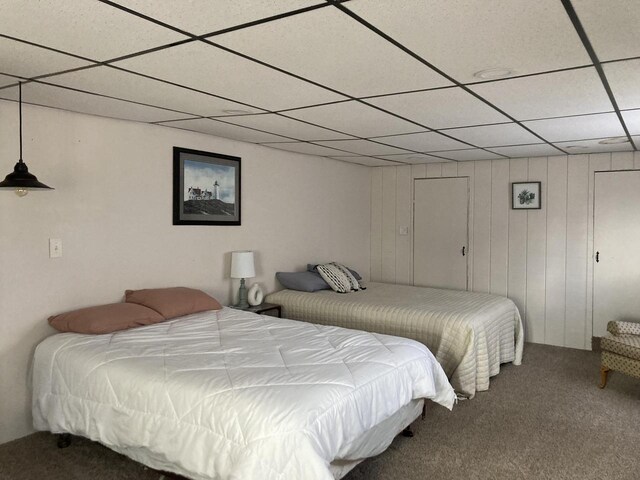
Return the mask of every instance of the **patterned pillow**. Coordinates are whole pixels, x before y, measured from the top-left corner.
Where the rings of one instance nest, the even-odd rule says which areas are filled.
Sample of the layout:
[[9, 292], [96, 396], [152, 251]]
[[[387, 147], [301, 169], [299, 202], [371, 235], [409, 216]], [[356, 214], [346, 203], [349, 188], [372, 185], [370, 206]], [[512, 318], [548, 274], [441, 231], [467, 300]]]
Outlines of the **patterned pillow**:
[[352, 291], [351, 283], [348, 277], [344, 274], [342, 270], [335, 266], [335, 264], [329, 263], [316, 266], [318, 271], [318, 272], [331, 288], [338, 293], [346, 293]]
[[325, 264], [317, 265], [317, 271], [333, 290], [339, 293], [346, 293], [352, 291], [357, 291], [365, 288], [358, 281], [348, 268], [335, 262]]
[[350, 269], [343, 265], [333, 262], [332, 264], [342, 272], [348, 279], [350, 284], [353, 291], [357, 291], [361, 289], [365, 289], [351, 272]]

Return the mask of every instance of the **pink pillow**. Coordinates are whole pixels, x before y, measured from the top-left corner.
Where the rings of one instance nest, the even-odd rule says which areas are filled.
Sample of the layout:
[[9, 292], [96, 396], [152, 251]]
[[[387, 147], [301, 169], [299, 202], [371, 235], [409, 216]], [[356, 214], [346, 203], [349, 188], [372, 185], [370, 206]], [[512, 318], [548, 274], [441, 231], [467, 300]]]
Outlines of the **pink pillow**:
[[48, 321], [51, 326], [62, 332], [72, 332], [88, 334], [104, 334], [144, 325], [148, 325], [165, 321], [164, 317], [152, 309], [139, 305], [122, 303], [89, 307], [72, 311], [49, 317]]
[[125, 292], [125, 302], [137, 304], [153, 309], [167, 319], [173, 318], [199, 312], [210, 310], [218, 310], [222, 308], [221, 304], [215, 299], [200, 290], [183, 287], [175, 287], [171, 288], [131, 290]]

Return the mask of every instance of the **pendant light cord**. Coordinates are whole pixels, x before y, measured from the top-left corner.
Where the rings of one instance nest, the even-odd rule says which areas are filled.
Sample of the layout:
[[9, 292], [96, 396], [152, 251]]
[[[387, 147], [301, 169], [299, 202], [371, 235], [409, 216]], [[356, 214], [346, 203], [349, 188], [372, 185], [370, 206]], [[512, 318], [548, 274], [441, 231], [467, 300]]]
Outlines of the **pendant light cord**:
[[20, 153], [19, 162], [23, 162], [22, 157], [23, 156], [22, 147], [23, 140], [22, 139], [22, 82], [19, 82], [19, 133], [20, 149]]

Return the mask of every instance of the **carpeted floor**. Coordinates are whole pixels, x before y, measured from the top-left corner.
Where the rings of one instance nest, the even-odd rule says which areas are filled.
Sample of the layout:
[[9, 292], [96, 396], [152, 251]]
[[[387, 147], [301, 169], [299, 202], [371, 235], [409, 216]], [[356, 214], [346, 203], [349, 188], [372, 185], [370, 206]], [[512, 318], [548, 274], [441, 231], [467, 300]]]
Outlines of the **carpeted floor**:
[[[504, 365], [500, 374], [491, 381], [491, 390], [478, 394], [473, 400], [459, 402], [452, 413], [441, 407], [431, 406], [426, 420], [414, 423], [415, 438], [398, 437], [386, 452], [361, 464], [345, 478], [349, 480], [424, 479], [437, 480], [454, 478], [503, 480], [536, 479], [563, 480], [637, 480], [640, 476], [640, 381], [612, 371], [607, 389], [598, 389], [599, 356], [591, 352], [531, 344], [526, 344], [523, 366]], [[162, 476], [97, 444], [75, 437], [71, 447], [59, 451], [51, 434], [38, 433], [0, 446], [0, 479], [103, 480], [159, 480]]]

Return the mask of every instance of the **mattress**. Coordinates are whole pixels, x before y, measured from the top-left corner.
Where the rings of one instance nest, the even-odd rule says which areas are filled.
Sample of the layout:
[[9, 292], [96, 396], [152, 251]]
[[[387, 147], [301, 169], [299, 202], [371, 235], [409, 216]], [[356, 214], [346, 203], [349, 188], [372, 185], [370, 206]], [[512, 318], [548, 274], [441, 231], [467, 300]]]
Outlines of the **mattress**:
[[512, 301], [505, 297], [484, 293], [429, 288], [370, 282], [365, 290], [343, 294], [327, 290], [310, 293], [290, 290], [284, 290], [268, 295], [265, 301], [282, 305], [283, 316], [300, 320], [411, 338], [424, 344], [431, 350], [443, 367], [453, 386], [459, 394], [471, 398], [479, 391], [488, 390], [491, 377], [498, 374], [502, 363], [511, 362], [517, 365], [521, 364], [523, 349], [523, 326], [518, 309]]
[[408, 419], [392, 420], [402, 409], [415, 410], [415, 400], [429, 399], [451, 409], [456, 396], [442, 368], [424, 345], [409, 339], [270, 317], [226, 308], [192, 315], [163, 323], [105, 335], [57, 334], [43, 341], [36, 349], [33, 370], [33, 412], [35, 429], [58, 433], [67, 432], [93, 439], [150, 467], [180, 474], [194, 479], [327, 480], [341, 476], [345, 469], [381, 447], [380, 430], [367, 441], [377, 427]]

